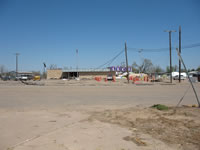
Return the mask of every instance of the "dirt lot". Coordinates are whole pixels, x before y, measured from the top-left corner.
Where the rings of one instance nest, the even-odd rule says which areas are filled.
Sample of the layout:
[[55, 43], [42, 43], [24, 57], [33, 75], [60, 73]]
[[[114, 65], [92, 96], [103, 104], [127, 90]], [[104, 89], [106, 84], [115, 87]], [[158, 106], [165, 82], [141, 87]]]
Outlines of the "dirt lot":
[[94, 112], [88, 120], [92, 121], [96, 119], [100, 121], [119, 125], [132, 131], [132, 135], [122, 138], [127, 141], [131, 141], [139, 146], [143, 146], [154, 145], [156, 150], [157, 145], [151, 141], [147, 140], [144, 135], [151, 136], [152, 139], [160, 140], [161, 141], [169, 146], [173, 146], [177, 149], [181, 148], [186, 150], [193, 149], [200, 149], [200, 145], [199, 141], [200, 137], [200, 122], [199, 118], [200, 114], [200, 109], [198, 108], [181, 107], [175, 110], [174, 112], [174, 108], [170, 108], [168, 111], [164, 111], [156, 110], [152, 108], [132, 108], [124, 109], [108, 110], [101, 112]]
[[[26, 85], [20, 82], [0, 81], [0, 146], [0, 150], [93, 150], [154, 150], [161, 149], [174, 150], [178, 149], [183, 150], [196, 150], [200, 149], [199, 138], [200, 140], [200, 108], [180, 107], [174, 112], [174, 107], [178, 102], [190, 85], [186, 81], [180, 84], [172, 84], [174, 85], [156, 83], [147, 85], [141, 84], [126, 84], [125, 81], [117, 82], [73, 81], [59, 81], [46, 81], [34, 82], [33, 85]], [[185, 96], [181, 105], [196, 104], [196, 100], [191, 88], [190, 88]], [[159, 104], [170, 105], [170, 109], [166, 111], [161, 111], [151, 108], [152, 104]], [[194, 83], [198, 94], [200, 92], [200, 83]]]

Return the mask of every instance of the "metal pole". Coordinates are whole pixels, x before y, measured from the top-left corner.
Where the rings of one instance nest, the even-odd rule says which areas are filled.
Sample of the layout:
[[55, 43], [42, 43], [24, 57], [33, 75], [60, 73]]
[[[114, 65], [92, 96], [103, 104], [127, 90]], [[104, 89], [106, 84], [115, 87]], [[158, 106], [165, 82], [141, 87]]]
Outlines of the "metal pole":
[[[179, 26], [179, 52], [181, 55], [181, 26]], [[179, 84], [181, 81], [181, 61], [179, 59]]]
[[192, 82], [190, 76], [189, 78], [189, 74], [185, 65], [182, 58], [180, 53], [179, 52], [178, 48], [176, 48], [179, 58], [179, 59], [182, 63], [186, 72], [187, 75], [190, 83], [194, 92], [196, 99], [198, 103], [199, 108], [200, 107], [200, 103], [198, 97], [198, 96]]
[[76, 64], [76, 68], [78, 71], [78, 49], [76, 49], [76, 62], [77, 60]]
[[18, 57], [19, 53], [14, 54], [16, 55], [16, 77], [18, 77]]
[[125, 41], [125, 50], [126, 64], [127, 76], [127, 80], [129, 84], [129, 76], [128, 63], [127, 50], [127, 46]]

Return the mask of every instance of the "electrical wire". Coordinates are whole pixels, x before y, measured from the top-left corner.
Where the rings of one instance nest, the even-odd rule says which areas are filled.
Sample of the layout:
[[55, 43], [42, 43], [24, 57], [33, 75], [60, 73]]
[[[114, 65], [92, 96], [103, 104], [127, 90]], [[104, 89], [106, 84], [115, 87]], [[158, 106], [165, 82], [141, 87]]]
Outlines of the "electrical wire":
[[[167, 51], [170, 49], [168, 48], [159, 48], [155, 49], [157, 48], [154, 49], [150, 48], [152, 49], [138, 48], [134, 48], [128, 47], [129, 52], [130, 51], [143, 52], [160, 52]], [[200, 43], [194, 43], [196, 44], [185, 45], [187, 46], [182, 46], [182, 49], [194, 48], [195, 47], [200, 47]], [[172, 47], [172, 50], [175, 50], [175, 47]]]
[[170, 49], [168, 48], [164, 48], [154, 49], [150, 49], [136, 48], [132, 48], [128, 47], [128, 50], [132, 51], [141, 52], [160, 52], [167, 51]]
[[192, 44], [185, 46], [183, 46], [182, 49], [192, 48], [196, 47], [200, 47], [200, 43], [194, 43], [196, 44]]
[[117, 58], [125, 51], [123, 50], [113, 58], [108, 65], [109, 67], [113, 61], [117, 59], [115, 58]]
[[111, 59], [105, 63], [96, 68], [97, 69], [101, 68], [106, 65], [108, 65], [108, 66], [118, 57], [125, 51], [123, 50], [121, 51], [115, 56]]
[[[130, 51], [141, 52], [162, 52], [167, 51], [170, 49], [168, 48], [158, 48], [152, 49], [154, 48], [149, 49], [143, 48], [133, 48], [129, 47], [126, 49]], [[105, 65], [110, 66], [110, 63], [111, 65], [113, 61], [117, 59], [115, 58], [118, 58], [124, 51], [124, 49], [121, 51], [115, 56], [111, 59], [109, 60], [105, 63], [96, 68], [97, 69], [104, 67]], [[196, 44], [185, 45], [187, 46], [182, 46], [182, 49], [194, 48], [195, 47], [200, 47], [200, 43], [194, 43]], [[172, 47], [172, 50], [175, 50], [175, 47]]]

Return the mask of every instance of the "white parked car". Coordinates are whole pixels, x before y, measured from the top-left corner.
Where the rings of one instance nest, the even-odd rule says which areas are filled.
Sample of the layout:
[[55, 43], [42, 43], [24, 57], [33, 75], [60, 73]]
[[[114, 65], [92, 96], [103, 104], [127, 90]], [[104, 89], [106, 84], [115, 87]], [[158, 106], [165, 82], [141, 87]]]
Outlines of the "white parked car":
[[[172, 78], [175, 80], [179, 80], [179, 76], [180, 75], [177, 75]], [[185, 80], [187, 78], [182, 75], [180, 76], [181, 78], [181, 80]]]
[[21, 76], [21, 80], [28, 80], [28, 77], [26, 76]]
[[28, 77], [26, 76], [20, 76], [15, 78], [17, 79], [15, 80], [28, 80]]

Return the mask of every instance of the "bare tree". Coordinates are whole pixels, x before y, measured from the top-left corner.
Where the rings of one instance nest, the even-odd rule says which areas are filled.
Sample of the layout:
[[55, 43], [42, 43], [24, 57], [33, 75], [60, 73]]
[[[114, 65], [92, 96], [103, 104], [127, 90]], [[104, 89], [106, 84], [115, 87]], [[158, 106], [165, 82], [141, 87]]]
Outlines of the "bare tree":
[[144, 59], [142, 63], [139, 67], [140, 72], [147, 73], [147, 72], [151, 72], [152, 68], [153, 68], [153, 64], [152, 64], [151, 60], [147, 59]]
[[200, 71], [200, 65], [196, 70], [196, 71]]
[[[172, 72], [178, 71], [178, 66], [176, 65], [174, 66], [172, 66]], [[168, 65], [166, 68], [166, 72], [170, 73], [170, 67]]]
[[133, 62], [132, 67], [132, 71], [136, 73], [139, 73], [139, 67], [136, 62]]
[[69, 70], [69, 68], [65, 66], [62, 68], [65, 70]]
[[156, 73], [163, 72], [163, 69], [159, 66], [154, 66], [150, 59], [144, 59], [142, 63], [140, 64], [142, 65], [139, 65], [135, 62], [133, 62], [132, 67], [133, 72], [137, 73], [141, 72], [142, 73], [153, 73], [158, 72]]
[[6, 72], [6, 70], [4, 66], [5, 65], [0, 65], [0, 74], [2, 74]]
[[55, 64], [51, 64], [49, 67], [50, 71], [51, 70], [57, 69], [57, 65]]
[[164, 72], [164, 70], [159, 66], [154, 66], [152, 71], [153, 73], [157, 73]]

